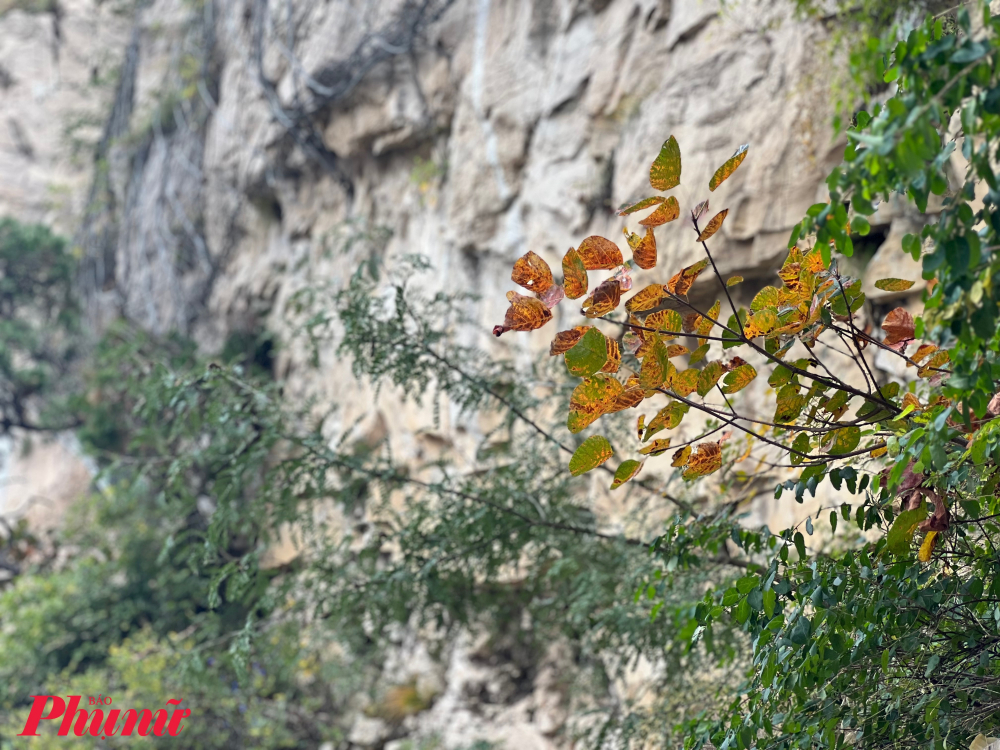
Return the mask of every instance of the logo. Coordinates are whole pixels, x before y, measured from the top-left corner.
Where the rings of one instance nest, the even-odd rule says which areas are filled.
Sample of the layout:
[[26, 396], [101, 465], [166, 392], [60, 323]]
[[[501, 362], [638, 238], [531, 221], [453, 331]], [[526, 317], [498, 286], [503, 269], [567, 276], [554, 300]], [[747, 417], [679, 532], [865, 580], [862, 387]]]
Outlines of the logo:
[[[18, 736], [38, 736], [38, 726], [41, 721], [50, 721], [62, 718], [58, 732], [58, 736], [68, 736], [72, 727], [74, 736], [82, 737], [86, 734], [103, 739], [114, 736], [132, 736], [134, 732], [143, 737], [151, 735], [158, 737], [179, 735], [184, 727], [180, 722], [191, 714], [190, 710], [177, 708], [184, 699], [173, 699], [165, 702], [174, 709], [159, 709], [155, 713], [148, 709], [128, 709], [123, 713], [118, 709], [109, 710], [106, 716], [103, 708], [95, 708], [90, 711], [78, 708], [83, 696], [68, 696], [68, 704], [58, 695], [32, 696], [33, 704], [24, 728]], [[113, 698], [101, 696], [95, 698], [90, 696], [89, 706], [110, 706]], [[48, 715], [43, 715], [50, 699], [52, 703]]]

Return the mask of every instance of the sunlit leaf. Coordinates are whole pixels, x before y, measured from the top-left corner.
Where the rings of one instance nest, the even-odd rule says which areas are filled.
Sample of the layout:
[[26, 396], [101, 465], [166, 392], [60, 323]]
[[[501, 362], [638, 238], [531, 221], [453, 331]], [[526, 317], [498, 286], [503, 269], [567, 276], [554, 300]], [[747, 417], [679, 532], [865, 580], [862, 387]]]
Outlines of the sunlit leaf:
[[755, 338], [769, 333], [778, 326], [779, 320], [776, 308], [768, 307], [758, 310], [749, 317], [744, 325], [744, 332], [747, 338]]
[[671, 390], [683, 397], [687, 396], [691, 393], [697, 390], [701, 370], [690, 368], [677, 373], [671, 378]]
[[566, 296], [571, 299], [576, 299], [586, 294], [589, 282], [585, 265], [577, 250], [570, 248], [564, 257], [562, 263], [564, 278], [564, 287]]
[[577, 344], [589, 330], [593, 330], [591, 326], [577, 326], [575, 328], [557, 333], [550, 346], [550, 355], [553, 356], [563, 353], [569, 350]]
[[632, 459], [629, 459], [622, 462], [616, 470], [613, 481], [610, 488], [612, 490], [616, 489], [636, 476], [642, 468], [643, 463]]
[[567, 422], [570, 432], [575, 433], [579, 432], [597, 419], [605, 412], [612, 408], [617, 398], [624, 391], [622, 386], [615, 378], [605, 375], [597, 374], [579, 384], [572, 393], [570, 401], [570, 411]]
[[673, 357], [682, 356], [690, 353], [690, 350], [686, 346], [675, 344], [673, 344], [667, 347], [668, 357], [673, 358]]
[[661, 409], [648, 424], [643, 437], [643, 441], [649, 440], [653, 435], [662, 430], [667, 429], [673, 429], [680, 425], [684, 417], [688, 412], [690, 408], [687, 404], [679, 401], [672, 400], [669, 404]]
[[655, 196], [646, 198], [633, 203], [626, 203], [617, 209], [617, 215], [622, 216], [627, 215], [650, 207], [664, 202], [664, 198], [660, 196]]
[[626, 310], [630, 313], [642, 312], [653, 308], [659, 305], [663, 300], [665, 296], [662, 284], [650, 284], [626, 301], [625, 306]]
[[662, 387], [668, 378], [673, 367], [669, 361], [669, 354], [665, 345], [657, 336], [656, 339], [643, 359], [639, 376], [640, 383], [645, 389], [650, 390]]
[[732, 394], [741, 390], [751, 383], [756, 378], [757, 373], [751, 364], [742, 364], [726, 374], [722, 391], [726, 394]]
[[[917, 366], [926, 358], [938, 350], [938, 347], [932, 344], [923, 344], [918, 348], [910, 358]], [[908, 362], [907, 367], [915, 366], [909, 362]]]
[[744, 281], [744, 277], [737, 275], [735, 275], [726, 280], [726, 287], [732, 287]]
[[603, 372], [612, 374], [618, 372], [621, 362], [621, 354], [618, 342], [612, 338], [606, 337], [607, 355], [607, 360], [601, 370]]
[[553, 284], [553, 276], [549, 266], [542, 258], [532, 251], [528, 251], [515, 262], [511, 276], [513, 282], [539, 295], [544, 294]]
[[654, 456], [660, 455], [668, 450], [671, 442], [670, 438], [664, 439], [657, 439], [648, 445], [640, 449], [639, 453], [643, 455]]
[[692, 446], [684, 446], [673, 454], [671, 466], [676, 467], [682, 467], [686, 464], [692, 452]]
[[913, 316], [903, 308], [899, 307], [889, 312], [881, 325], [882, 329], [887, 333], [883, 343], [887, 346], [901, 345], [913, 339], [915, 326]]
[[636, 245], [632, 246], [633, 252], [633, 259], [640, 269], [648, 270], [654, 268], [657, 262], [657, 251], [655, 237], [652, 228], [647, 227], [646, 231], [640, 242]]
[[706, 259], [691, 265], [676, 274], [667, 282], [666, 286], [667, 290], [673, 294], [680, 296], [686, 295], [697, 278], [704, 269], [708, 267], [709, 261]]
[[574, 452], [569, 462], [569, 469], [572, 476], [578, 476], [600, 466], [612, 457], [614, 453], [612, 446], [606, 438], [597, 434], [584, 440]]
[[709, 391], [713, 389], [719, 380], [726, 371], [721, 362], [714, 361], [709, 363], [700, 371], [698, 379], [697, 392], [701, 397], [705, 397]]
[[706, 214], [709, 208], [709, 200], [707, 199], [695, 205], [697, 206], [692, 211], [692, 220], [696, 222], [702, 218], [702, 216]]
[[644, 322], [646, 327], [656, 329], [657, 331], [670, 332], [660, 334], [664, 340], [670, 340], [676, 337], [682, 330], [683, 322], [680, 313], [675, 310], [669, 309], [655, 312], [647, 316]]
[[894, 278], [884, 278], [876, 281], [874, 285], [879, 290], [890, 292], [902, 292], [911, 288], [915, 282]]
[[710, 349], [710, 345], [706, 343], [697, 347], [691, 354], [688, 364], [693, 365], [703, 360], [707, 355]]
[[682, 475], [685, 480], [691, 480], [711, 474], [720, 469], [722, 464], [721, 445], [717, 442], [705, 442], [699, 444], [688, 460], [687, 465]]
[[814, 274], [822, 272], [827, 268], [827, 264], [823, 257], [821, 250], [819, 248], [815, 248], [802, 259], [802, 267]]
[[925, 377], [933, 376], [937, 371], [949, 362], [950, 356], [948, 351], [944, 350], [939, 350], [927, 363], [918, 369], [918, 377]]
[[755, 295], [751, 303], [750, 308], [752, 312], [756, 312], [766, 308], [777, 308], [780, 302], [779, 290], [774, 287], [766, 286]]
[[937, 538], [940, 532], [936, 531], [928, 531], [925, 537], [918, 552], [918, 560], [921, 562], [927, 562], [931, 559], [936, 543]]
[[681, 156], [678, 144], [674, 136], [670, 136], [662, 146], [660, 152], [650, 167], [650, 185], [657, 190], [664, 191], [674, 188], [680, 183], [681, 169]]
[[926, 503], [921, 503], [918, 508], [904, 511], [897, 516], [887, 534], [887, 547], [890, 552], [900, 556], [906, 555], [909, 551], [912, 539], [920, 523], [926, 518], [928, 511]]
[[494, 326], [493, 333], [498, 337], [508, 330], [524, 331], [530, 331], [541, 327], [553, 318], [551, 311], [538, 299], [521, 295], [511, 290], [507, 295], [510, 305], [506, 313], [503, 326]]
[[617, 245], [604, 237], [593, 235], [584, 240], [576, 250], [582, 260], [586, 270], [611, 270], [623, 264], [623, 256]]
[[724, 163], [714, 174], [709, 183], [709, 190], [713, 191], [734, 172], [740, 165], [748, 153], [749, 144], [744, 144], [737, 149], [733, 156]]
[[584, 301], [581, 312], [584, 316], [594, 318], [603, 316], [615, 310], [620, 302], [621, 288], [617, 280], [613, 278], [606, 280], [596, 287], [593, 293]]
[[679, 216], [679, 205], [677, 199], [671, 196], [646, 218], [640, 220], [639, 224], [648, 227], [656, 227], [670, 222], [676, 220]]
[[699, 235], [697, 239], [698, 242], [703, 242], [710, 238], [721, 228], [728, 213], [728, 209], [724, 209], [713, 217]]
[[854, 426], [849, 426], [834, 431], [832, 434], [833, 439], [827, 452], [831, 455], [842, 455], [854, 451], [857, 447], [860, 441], [861, 435], [861, 431], [860, 427]]
[[888, 447], [884, 445], [873, 449], [869, 453], [870, 458], [879, 458], [887, 454], [888, 450]]

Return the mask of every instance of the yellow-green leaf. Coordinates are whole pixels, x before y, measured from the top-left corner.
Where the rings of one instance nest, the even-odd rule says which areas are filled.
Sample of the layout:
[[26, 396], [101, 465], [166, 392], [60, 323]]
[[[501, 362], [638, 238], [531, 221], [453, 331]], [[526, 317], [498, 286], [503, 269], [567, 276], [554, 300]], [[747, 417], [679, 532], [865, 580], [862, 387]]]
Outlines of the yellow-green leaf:
[[746, 156], [748, 151], [749, 144], [744, 144], [738, 148], [734, 155], [723, 164], [714, 174], [709, 183], [709, 188], [712, 192], [733, 173], [740, 165]]
[[672, 368], [669, 358], [669, 353], [664, 343], [657, 337], [655, 342], [650, 347], [642, 361], [639, 377], [640, 385], [647, 390], [651, 390], [662, 387], [666, 381]]
[[744, 280], [744, 277], [737, 275], [730, 277], [726, 282], [726, 287], [731, 287], [736, 285], [740, 283]]
[[568, 416], [567, 425], [571, 433], [578, 433], [597, 419], [604, 413], [613, 407], [618, 397], [624, 391], [622, 386], [615, 378], [605, 375], [597, 374], [579, 384], [572, 393], [570, 401], [570, 412]]
[[697, 389], [701, 370], [690, 368], [676, 374], [672, 377], [670, 385], [672, 390], [682, 397], [686, 397]]
[[856, 449], [860, 441], [861, 435], [861, 431], [860, 427], [854, 426], [849, 426], [837, 430], [832, 433], [833, 440], [827, 452], [832, 455], [840, 455], [848, 453]]
[[884, 278], [876, 281], [874, 285], [879, 290], [891, 292], [902, 292], [911, 288], [915, 282], [896, 278]]
[[692, 447], [689, 445], [677, 450], [673, 456], [671, 466], [674, 467], [682, 467], [686, 464], [692, 452]]
[[660, 196], [655, 196], [646, 198], [633, 203], [626, 203], [617, 209], [617, 215], [622, 216], [627, 215], [650, 207], [664, 202], [664, 198]]
[[722, 391], [726, 394], [733, 394], [743, 389], [753, 381], [758, 374], [751, 364], [742, 364], [725, 375]]
[[636, 476], [642, 468], [643, 463], [632, 459], [628, 459], [620, 464], [615, 473], [613, 481], [610, 488], [612, 490], [616, 489]]
[[588, 377], [601, 370], [605, 365], [608, 359], [608, 346], [606, 337], [596, 328], [591, 327], [574, 346], [565, 353], [565, 360], [568, 371], [574, 376], [583, 378]]
[[663, 144], [659, 153], [650, 168], [650, 184], [655, 190], [665, 191], [675, 187], [680, 183], [681, 169], [681, 156], [678, 143], [674, 136], [670, 136]]
[[689, 364], [693, 365], [703, 360], [707, 355], [710, 348], [709, 344], [705, 343], [695, 349], [691, 354], [689, 360]]
[[751, 303], [751, 311], [755, 312], [767, 308], [777, 308], [780, 303], [780, 294], [777, 288], [770, 286], [766, 286], [756, 294]]
[[721, 362], [715, 361], [709, 363], [701, 370], [699, 374], [697, 391], [700, 396], [704, 397], [716, 384], [725, 372], [725, 369]]
[[904, 511], [897, 516], [887, 535], [887, 547], [890, 552], [900, 556], [905, 555], [909, 552], [910, 544], [919, 524], [926, 518], [928, 512], [927, 503], [922, 503], [919, 507], [915, 509]]
[[663, 439], [657, 439], [648, 445], [639, 450], [640, 454], [651, 456], [658, 456], [668, 450], [671, 442], [670, 438]]
[[684, 417], [691, 407], [682, 402], [672, 400], [669, 404], [660, 410], [650, 422], [647, 426], [643, 438], [643, 442], [649, 439], [656, 433], [664, 429], [673, 429], [679, 426]]
[[663, 332], [659, 335], [665, 340], [670, 340], [677, 337], [675, 336], [682, 331], [683, 321], [681, 316], [678, 311], [670, 309], [654, 312], [647, 316], [644, 322], [644, 326]]
[[587, 472], [603, 464], [613, 456], [614, 452], [612, 447], [606, 437], [595, 435], [585, 439], [575, 451], [569, 462], [569, 469], [572, 476], [577, 476]]
[[773, 422], [780, 424], [790, 424], [798, 417], [806, 403], [805, 397], [798, 393], [797, 387], [791, 383], [780, 388], [776, 396], [776, 407]]

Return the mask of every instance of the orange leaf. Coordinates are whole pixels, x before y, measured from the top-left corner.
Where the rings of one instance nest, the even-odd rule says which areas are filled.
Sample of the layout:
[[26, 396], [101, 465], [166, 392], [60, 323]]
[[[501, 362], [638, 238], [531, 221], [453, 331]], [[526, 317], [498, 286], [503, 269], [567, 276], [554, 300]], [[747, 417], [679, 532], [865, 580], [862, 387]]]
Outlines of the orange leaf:
[[[911, 357], [912, 362], [918, 365], [927, 357], [938, 350], [938, 347], [932, 344], [922, 344]], [[910, 363], [907, 363], [907, 368], [914, 365]]]
[[575, 299], [581, 297], [587, 292], [588, 286], [587, 270], [581, 257], [575, 249], [570, 248], [564, 257], [562, 263], [565, 293], [568, 298]]
[[629, 408], [635, 408], [646, 397], [643, 389], [639, 387], [636, 380], [636, 385], [628, 387], [617, 397], [612, 407], [608, 409], [607, 413], [617, 412]]
[[609, 240], [600, 236], [594, 235], [585, 239], [580, 245], [577, 251], [582, 260], [586, 270], [611, 270], [623, 264], [623, 256], [617, 245]]
[[660, 304], [665, 296], [662, 284], [650, 284], [625, 302], [625, 308], [629, 313], [642, 312], [653, 308]]
[[616, 279], [612, 278], [601, 283], [583, 303], [582, 313], [587, 317], [595, 318], [608, 314], [616, 309], [620, 301], [621, 288], [619, 283]]
[[710, 181], [709, 186], [710, 191], [713, 191], [737, 169], [747, 155], [749, 144], [744, 144], [737, 149], [733, 156], [724, 163], [714, 174]]
[[650, 168], [650, 184], [655, 190], [665, 191], [677, 186], [680, 182], [681, 170], [681, 158], [679, 146], [674, 136], [670, 136], [662, 146], [660, 151]]
[[887, 334], [883, 342], [888, 347], [904, 344], [914, 338], [914, 320], [911, 314], [901, 307], [890, 311], [884, 320], [881, 327]]
[[918, 369], [918, 377], [927, 377], [934, 374], [936, 370], [949, 362], [950, 357], [948, 351], [944, 350], [940, 350], [924, 365]]
[[682, 475], [684, 479], [689, 480], [708, 475], [720, 469], [722, 464], [721, 444], [717, 442], [706, 442], [698, 445], [695, 452], [689, 458], [687, 466]]
[[673, 357], [685, 355], [690, 353], [690, 351], [686, 346], [673, 344], [667, 347], [668, 357], [673, 358]]
[[565, 352], [575, 346], [584, 335], [593, 326], [578, 326], [570, 330], [558, 332], [550, 345], [550, 356], [554, 356]]
[[698, 242], [703, 242], [712, 237], [721, 227], [728, 213], [728, 209], [724, 209], [713, 217], [699, 235], [697, 239]]
[[528, 252], [517, 260], [514, 265], [511, 278], [515, 283], [539, 295], [543, 294], [553, 285], [553, 276], [549, 266], [542, 258], [532, 251]]
[[648, 227], [653, 227], [662, 225], [675, 220], [679, 217], [679, 205], [677, 199], [671, 196], [646, 218], [640, 220], [639, 224]]
[[633, 258], [635, 262], [641, 269], [648, 270], [654, 268], [657, 262], [657, 251], [655, 239], [652, 228], [647, 227], [645, 234], [637, 246], [633, 246]]
[[685, 296], [688, 292], [700, 273], [709, 265], [709, 261], [706, 259], [691, 265], [676, 274], [667, 282], [666, 286], [667, 290], [673, 294], [680, 296]]
[[616, 373], [619, 369], [621, 361], [621, 354], [618, 342], [612, 338], [606, 338], [608, 358], [604, 366], [602, 367], [601, 372], [610, 373]]
[[505, 315], [504, 325], [500, 326], [495, 326], [493, 330], [494, 335], [498, 337], [508, 330], [527, 331], [534, 330], [543, 326], [552, 318], [551, 310], [543, 304], [540, 300], [530, 297], [523, 296], [511, 290], [507, 295], [510, 305]]

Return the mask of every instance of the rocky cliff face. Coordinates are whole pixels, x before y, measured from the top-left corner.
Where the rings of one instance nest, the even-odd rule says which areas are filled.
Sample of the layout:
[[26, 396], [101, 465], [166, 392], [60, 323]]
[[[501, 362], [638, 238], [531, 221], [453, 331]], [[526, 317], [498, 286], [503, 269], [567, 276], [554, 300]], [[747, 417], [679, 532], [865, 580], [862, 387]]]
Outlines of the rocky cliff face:
[[[707, 196], [707, 177], [741, 143], [750, 142], [750, 158], [712, 197], [713, 207], [731, 209], [718, 245], [721, 270], [760, 280], [774, 271], [791, 227], [812, 202], [840, 151], [831, 140], [822, 28], [794, 20], [781, 0], [589, 0], [152, 0], [135, 6], [72, 0], [37, 9], [15, 2], [0, 18], [0, 213], [45, 221], [73, 234], [83, 265], [81, 288], [95, 326], [121, 314], [158, 333], [178, 329], [213, 350], [231, 333], [266, 328], [282, 333], [287, 299], [305, 285], [346, 279], [365, 253], [391, 259], [414, 251], [430, 257], [441, 281], [482, 295], [472, 314], [481, 324], [481, 347], [524, 357], [546, 346], [550, 330], [494, 342], [488, 330], [502, 319], [512, 261], [530, 248], [557, 267], [563, 252], [591, 233], [617, 239], [622, 223], [610, 209], [645, 192], [649, 162], [667, 135], [676, 135], [683, 153], [682, 210]], [[545, 748], [566, 719], [557, 688], [557, 650], [542, 665], [492, 664], [470, 643], [457, 645], [446, 663], [423, 669], [418, 645], [398, 673], [432, 675], [442, 696], [411, 731], [434, 731], [453, 747], [479, 736]], [[282, 348], [276, 369], [294, 392], [308, 390], [339, 406], [344, 423], [360, 416], [389, 433], [398, 455], [420, 455], [429, 441], [421, 411], [377, 402], [331, 358], [318, 373], [305, 366], [305, 353], [290, 345]], [[661, 269], [676, 268], [696, 259], [688, 228], [679, 223], [658, 233]], [[874, 234], [882, 263], [897, 264], [902, 221], [886, 207]], [[381, 746], [389, 739], [385, 725], [361, 716], [351, 737], [358, 745]], [[457, 425], [447, 415], [433, 440], [450, 445]]]

